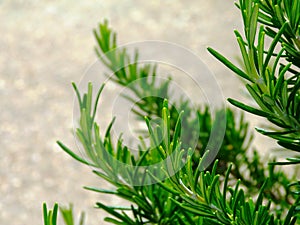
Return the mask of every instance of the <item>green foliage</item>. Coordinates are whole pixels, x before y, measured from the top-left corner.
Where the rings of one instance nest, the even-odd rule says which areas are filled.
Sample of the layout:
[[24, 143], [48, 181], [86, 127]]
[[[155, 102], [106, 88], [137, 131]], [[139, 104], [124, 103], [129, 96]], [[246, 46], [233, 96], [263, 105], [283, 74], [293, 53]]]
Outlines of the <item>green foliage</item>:
[[[62, 215], [65, 225], [75, 225], [73, 213], [73, 206], [71, 205], [68, 207], [58, 207], [58, 205], [59, 204], [55, 203], [53, 209], [49, 210], [48, 211], [47, 206], [45, 202], [43, 205], [43, 207], [44, 225], [56, 225], [57, 223], [58, 211], [60, 211]], [[84, 221], [85, 215], [84, 213], [81, 213], [80, 218], [78, 225], [84, 225]]]
[[[266, 118], [277, 127], [269, 131], [259, 128], [256, 129], [261, 133], [277, 140], [280, 145], [288, 149], [298, 152], [300, 151], [300, 82], [299, 74], [300, 72], [300, 50], [299, 45], [300, 23], [300, 1], [282, 0], [275, 1], [268, 0], [264, 1], [252, 0], [240, 0], [238, 6], [242, 14], [244, 25], [244, 38], [237, 30], [235, 33], [240, 49], [244, 65], [244, 70], [240, 69], [223, 56], [211, 48], [207, 49], [218, 59], [239, 76], [248, 81], [246, 85], [247, 90], [258, 106], [258, 108], [250, 106], [235, 100], [229, 99], [232, 104], [246, 111]], [[299, 157], [288, 159], [291, 163], [300, 162]], [[268, 47], [267, 42], [271, 43]]]
[[[73, 206], [71, 205], [68, 207], [61, 207], [59, 208], [62, 215], [64, 221], [66, 225], [75, 225], [75, 221], [73, 213]], [[85, 215], [83, 212], [80, 215], [79, 221], [78, 225], [84, 225]]]
[[[251, 148], [252, 134], [242, 114], [238, 115], [232, 109], [220, 110], [212, 114], [207, 105], [194, 109], [188, 100], [181, 100], [171, 105], [167, 101], [171, 99], [170, 84], [171, 79], [158, 83], [156, 64], [139, 64], [139, 56], [137, 51], [132, 55], [117, 46], [117, 36], [105, 21], [94, 32], [97, 43], [96, 52], [99, 58], [107, 68], [111, 70], [110, 82], [114, 82], [121, 87], [128, 87], [134, 96], [123, 96], [135, 104], [132, 111], [139, 120], [143, 120], [147, 126], [146, 133], [150, 140], [148, 145], [142, 137], [136, 155], [130, 147], [125, 145], [121, 136], [114, 140], [111, 134], [115, 118], [108, 126], [105, 133], [101, 133], [96, 118], [99, 100], [104, 87], [103, 84], [94, 98], [93, 93], [93, 86], [90, 82], [85, 93], [81, 94], [74, 82], [73, 85], [79, 105], [80, 115], [76, 136], [80, 143], [83, 151], [80, 155], [58, 140], [58, 145], [68, 154], [78, 161], [92, 167], [95, 175], [111, 183], [115, 187], [112, 191], [98, 187], [84, 187], [87, 190], [107, 195], [114, 195], [130, 202], [130, 207], [116, 206], [108, 206], [98, 201], [95, 206], [111, 214], [104, 220], [114, 224], [141, 224], [180, 225], [184, 224], [215, 225], [221, 224], [236, 225], [290, 225], [299, 224], [300, 196], [300, 183], [293, 174], [288, 176], [278, 168], [278, 164], [296, 164], [300, 162], [299, 155], [284, 162], [278, 162], [274, 159], [269, 159], [270, 163], [266, 165], [256, 149]], [[268, 119], [273, 125], [269, 131], [259, 128], [259, 132], [274, 139], [287, 150], [293, 150], [297, 155], [300, 150], [300, 86], [299, 71], [300, 53], [299, 49], [300, 19], [300, 0], [240, 0], [237, 6], [241, 11], [244, 24], [244, 35], [235, 30], [243, 61], [243, 68], [240, 68], [212, 48], [207, 50], [230, 69], [246, 81], [246, 88], [258, 106], [251, 106], [233, 99], [228, 99], [232, 104], [246, 111]], [[48, 211], [44, 204], [44, 225], [56, 225], [58, 207], [56, 203], [53, 210]], [[74, 225], [72, 205], [70, 208], [60, 208], [66, 225]], [[226, 125], [225, 135], [216, 135], [214, 143], [210, 143], [210, 134], [221, 124]], [[210, 154], [216, 148], [218, 142], [222, 143], [213, 165], [208, 165]], [[78, 224], [83, 225], [83, 215]], [[160, 123], [155, 122], [156, 117], [161, 119]], [[184, 133], [184, 129], [191, 132]]]
[[[60, 146], [68, 153], [77, 160], [95, 168], [94, 173], [110, 182], [116, 187], [115, 191], [92, 187], [86, 187], [86, 189], [104, 194], [112, 194], [132, 202], [132, 206], [128, 208], [107, 206], [97, 201], [96, 207], [103, 209], [116, 218], [108, 218], [104, 220], [117, 224], [142, 224], [146, 223], [157, 224], [183, 224], [183, 221], [188, 221], [192, 224], [212, 223], [217, 224], [244, 224], [238, 222], [244, 220], [253, 222], [266, 221], [270, 224], [280, 224], [281, 213], [288, 210], [289, 203], [282, 201], [281, 192], [277, 192], [277, 188], [284, 188], [287, 196], [289, 180], [283, 173], [274, 170], [274, 166], [269, 165], [269, 175], [256, 153], [252, 161], [246, 156], [245, 151], [237, 150], [232, 146], [229, 150], [225, 138], [223, 151], [231, 151], [240, 159], [233, 162], [237, 163], [229, 166], [223, 180], [219, 180], [223, 170], [216, 161], [211, 171], [203, 171], [203, 166], [206, 161], [206, 154], [196, 162], [192, 160], [193, 154], [191, 149], [185, 150], [181, 148], [181, 143], [176, 134], [180, 133], [180, 126], [178, 126], [181, 116], [176, 122], [174, 135], [168, 134], [155, 149], [148, 148], [147, 152], [141, 151], [136, 158], [122, 143], [121, 139], [117, 140], [117, 145], [114, 149], [110, 134], [111, 124], [107, 129], [104, 138], [100, 137], [98, 124], [94, 121], [94, 127], [90, 123], [94, 113], [84, 108], [93, 108], [89, 105], [84, 105], [83, 114], [80, 121], [89, 121], [80, 123], [81, 127], [77, 131], [78, 137], [85, 148], [87, 157], [90, 161], [79, 156], [58, 141]], [[165, 130], [170, 130], [170, 112], [166, 99], [163, 103], [162, 116], [163, 122], [161, 126], [157, 126], [155, 132], [150, 125], [148, 127], [151, 140], [160, 140], [159, 135]], [[238, 131], [234, 125], [233, 114], [230, 110], [228, 115], [229, 127], [227, 138], [239, 138], [237, 134], [243, 134], [242, 130], [247, 129], [247, 125], [243, 123], [243, 117]], [[167, 156], [171, 156], [170, 166], [161, 167], [151, 171], [146, 170], [134, 170], [129, 166], [137, 165], [142, 166], [166, 159]], [[263, 195], [267, 196], [277, 204], [277, 209], [271, 209], [271, 204], [261, 205]], [[82, 97], [78, 94], [81, 103], [91, 102], [82, 99], [91, 99], [92, 88], [90, 83], [88, 92]], [[261, 201], [254, 203], [250, 197], [259, 192]], [[187, 162], [178, 173], [174, 173], [174, 169], [183, 164], [183, 157]], [[145, 175], [150, 175], [154, 182], [150, 185], [142, 185], [150, 178]], [[125, 170], [116, 163], [116, 159], [126, 164]], [[140, 178], [141, 186], [130, 185]], [[159, 179], [164, 173], [169, 178], [163, 181]], [[240, 186], [249, 186], [253, 186], [245, 192]], [[133, 219], [125, 212], [129, 210], [134, 215]], [[243, 165], [247, 165], [247, 171], [240, 171]], [[230, 182], [238, 183], [235, 187], [229, 187]], [[249, 178], [241, 174], [249, 172]], [[293, 214], [284, 221], [288, 221], [292, 219]], [[242, 135], [241, 145], [246, 138]], [[216, 170], [221, 170], [221, 174], [217, 174]], [[266, 181], [268, 176], [272, 183]], [[90, 124], [88, 130], [86, 124]], [[254, 216], [249, 218], [248, 214]], [[95, 102], [99, 102], [98, 97]], [[90, 133], [91, 129], [95, 133]], [[263, 216], [266, 220], [261, 220]]]
[[44, 203], [43, 206], [43, 213], [44, 225], [56, 225], [57, 223], [58, 206], [58, 205], [56, 202], [52, 210], [48, 210], [47, 207], [46, 203]]

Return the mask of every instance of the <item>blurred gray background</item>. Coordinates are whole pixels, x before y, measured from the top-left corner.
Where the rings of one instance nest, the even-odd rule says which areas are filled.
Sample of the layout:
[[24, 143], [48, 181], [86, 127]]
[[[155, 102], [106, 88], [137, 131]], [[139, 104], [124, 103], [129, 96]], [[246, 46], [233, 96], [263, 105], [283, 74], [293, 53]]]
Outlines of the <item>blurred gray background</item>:
[[[120, 45], [135, 41], [152, 40], [161, 40], [179, 44], [199, 55], [216, 77], [225, 97], [244, 98], [241, 92], [243, 87], [238, 78], [206, 52], [206, 47], [211, 46], [232, 59], [238, 55], [238, 50], [233, 33], [233, 29], [241, 29], [241, 18], [232, 1], [216, 0], [199, 0], [181, 1], [177, 0], [151, 1], [116, 0], [80, 1], [62, 0], [58, 1], [42, 0], [0, 0], [0, 125], [0, 224], [18, 225], [23, 224], [42, 224], [41, 206], [44, 201], [51, 206], [56, 201], [63, 205], [73, 202], [76, 212], [86, 211], [89, 225], [103, 224], [102, 219], [106, 214], [93, 208], [95, 201], [103, 201], [109, 204], [116, 205], [123, 202], [110, 196], [99, 195], [83, 190], [82, 186], [86, 185], [110, 188], [110, 185], [95, 177], [89, 168], [76, 162], [58, 148], [55, 140], [60, 140], [71, 146], [75, 146], [72, 133], [73, 93], [71, 81], [79, 82], [85, 71], [96, 58], [93, 48], [95, 44], [92, 31], [104, 18], [108, 19], [112, 27], [117, 31]], [[250, 117], [253, 126], [259, 122], [255, 117]], [[270, 141], [264, 138], [264, 142], [265, 152]], [[262, 142], [259, 137], [256, 142]], [[107, 119], [104, 114], [102, 120]]]

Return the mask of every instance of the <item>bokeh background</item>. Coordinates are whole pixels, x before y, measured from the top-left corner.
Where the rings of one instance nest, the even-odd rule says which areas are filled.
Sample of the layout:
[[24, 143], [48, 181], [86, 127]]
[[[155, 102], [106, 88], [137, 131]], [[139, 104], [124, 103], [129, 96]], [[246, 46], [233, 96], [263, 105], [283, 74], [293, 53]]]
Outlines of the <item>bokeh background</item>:
[[[106, 18], [118, 33], [119, 44], [147, 40], [160, 40], [180, 44], [198, 54], [216, 76], [225, 97], [246, 98], [242, 92], [243, 86], [237, 77], [206, 52], [206, 47], [211, 46], [232, 59], [237, 58], [238, 50], [233, 33], [233, 29], [242, 30], [241, 19], [233, 1], [215, 0], [191, 0], [187, 1], [171, 0], [158, 1], [110, 0], [87, 1], [55, 0], [0, 0], [0, 146], [0, 224], [18, 225], [23, 224], [42, 224], [41, 206], [45, 200], [51, 207], [54, 202], [66, 205], [72, 202], [76, 212], [86, 211], [89, 225], [105, 224], [102, 220], [106, 214], [93, 208], [94, 202], [99, 201], [114, 205], [123, 203], [118, 199], [82, 190], [82, 186], [88, 185], [110, 188], [110, 185], [95, 177], [89, 168], [76, 162], [58, 148], [55, 140], [61, 140], [71, 146], [75, 146], [72, 133], [73, 93], [71, 81], [79, 82], [88, 67], [96, 58], [94, 51], [95, 41], [91, 30]], [[257, 137], [255, 143], [263, 143], [262, 151], [266, 152], [271, 142], [265, 138]], [[257, 118], [249, 116], [252, 126], [260, 123]], [[107, 120], [104, 114], [101, 120]]]

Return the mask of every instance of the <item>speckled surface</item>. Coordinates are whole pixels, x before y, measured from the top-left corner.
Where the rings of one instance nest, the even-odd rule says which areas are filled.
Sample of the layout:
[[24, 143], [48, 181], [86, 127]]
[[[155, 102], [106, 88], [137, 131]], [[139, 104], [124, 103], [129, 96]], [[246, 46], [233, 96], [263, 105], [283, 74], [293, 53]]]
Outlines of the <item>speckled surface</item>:
[[95, 44], [92, 31], [99, 21], [108, 18], [112, 26], [118, 33], [120, 43], [148, 40], [164, 40], [182, 45], [199, 55], [217, 77], [225, 97], [232, 97], [239, 93], [241, 85], [236, 77], [204, 51], [206, 46], [212, 46], [233, 59], [237, 55], [233, 32], [234, 28], [241, 29], [240, 16], [232, 1], [216, 0], [201, 0], [181, 1], [177, 0], [151, 1], [116, 0], [80, 1], [63, 0], [59, 1], [17, 0], [0, 0], [0, 127], [0, 224], [20, 225], [25, 224], [42, 224], [41, 206], [44, 201], [51, 205], [56, 201], [63, 204], [74, 203], [76, 211], [86, 210], [89, 225], [103, 224], [104, 212], [93, 209], [94, 201], [103, 201], [109, 204], [119, 204], [121, 200], [88, 192], [81, 188], [85, 185], [94, 185], [110, 188], [108, 184], [94, 177], [88, 168], [76, 162], [60, 150], [54, 142], [59, 139], [74, 147], [72, 132], [73, 92], [70, 85], [71, 81], [79, 82], [85, 70], [95, 59], [93, 48]]

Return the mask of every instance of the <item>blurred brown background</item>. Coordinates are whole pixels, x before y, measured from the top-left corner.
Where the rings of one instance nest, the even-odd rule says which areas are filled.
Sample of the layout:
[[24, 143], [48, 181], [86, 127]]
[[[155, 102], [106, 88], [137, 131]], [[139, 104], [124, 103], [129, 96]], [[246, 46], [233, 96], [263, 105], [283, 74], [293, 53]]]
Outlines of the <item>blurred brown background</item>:
[[89, 225], [103, 224], [104, 212], [92, 208], [95, 201], [104, 201], [110, 204], [119, 204], [120, 200], [82, 190], [83, 185], [100, 186], [107, 188], [111, 187], [91, 174], [91, 169], [76, 162], [60, 150], [55, 143], [58, 139], [74, 147], [72, 132], [73, 91], [70, 85], [71, 81], [79, 82], [86, 68], [96, 59], [93, 48], [95, 44], [92, 31], [105, 17], [110, 21], [111, 26], [117, 31], [120, 44], [137, 41], [150, 40], [161, 40], [180, 44], [198, 54], [216, 76], [226, 98], [240, 96], [242, 85], [236, 77], [206, 52], [205, 48], [210, 45], [232, 59], [238, 55], [238, 50], [233, 33], [233, 29], [241, 29], [241, 19], [233, 1], [215, 0], [199, 0], [181, 1], [177, 0], [153, 1], [113, 0], [81, 1], [62, 0], [58, 1], [42, 0], [0, 0], [0, 128], [0, 224], [18, 225], [23, 224], [42, 224], [41, 205], [45, 201], [51, 206], [56, 201], [62, 204], [74, 203], [76, 212], [83, 210], [87, 212]]

